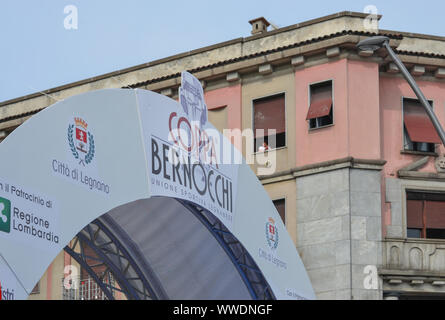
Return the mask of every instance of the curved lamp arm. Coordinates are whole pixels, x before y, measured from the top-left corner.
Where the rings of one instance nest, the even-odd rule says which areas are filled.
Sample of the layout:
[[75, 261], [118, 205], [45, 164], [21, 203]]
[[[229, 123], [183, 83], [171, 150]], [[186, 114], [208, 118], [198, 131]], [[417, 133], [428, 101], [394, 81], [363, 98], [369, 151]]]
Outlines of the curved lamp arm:
[[441, 125], [430, 104], [413, 78], [410, 73], [400, 59], [395, 53], [389, 44], [390, 39], [388, 37], [380, 36], [370, 38], [366, 39], [360, 42], [356, 47], [360, 50], [370, 50], [374, 51], [383, 47], [387, 50], [389, 55], [411, 87], [427, 113], [433, 124], [441, 140], [443, 145], [445, 146], [445, 133]]

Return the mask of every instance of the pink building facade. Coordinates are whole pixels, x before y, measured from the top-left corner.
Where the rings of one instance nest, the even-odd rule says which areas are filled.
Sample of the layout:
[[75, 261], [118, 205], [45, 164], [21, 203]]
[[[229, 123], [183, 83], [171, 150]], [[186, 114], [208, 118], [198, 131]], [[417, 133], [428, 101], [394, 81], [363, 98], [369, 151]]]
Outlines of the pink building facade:
[[[390, 37], [391, 45], [414, 76], [443, 126], [445, 125], [445, 38], [386, 30], [367, 30], [364, 21], [367, 16], [361, 13], [344, 12], [267, 32], [267, 27], [252, 30], [252, 35], [101, 76], [48, 90], [47, 94], [56, 94], [62, 98], [90, 90], [116, 86], [116, 81], [109, 81], [112, 75], [128, 86], [156, 91], [176, 99], [181, 70], [189, 70], [203, 82], [210, 120], [219, 129], [257, 129], [260, 108], [277, 108], [267, 116], [277, 129], [276, 145], [266, 152], [274, 172], [258, 176], [280, 213], [305, 265], [319, 299], [389, 299], [444, 298], [445, 289], [445, 147], [438, 142], [431, 124], [408, 84], [383, 51], [362, 54], [354, 47], [359, 41], [377, 33]], [[0, 103], [0, 132], [5, 136], [30, 116], [52, 103], [46, 96], [38, 93]], [[33, 298], [57, 298], [55, 280], [64, 276], [52, 273], [71, 262], [68, 256], [59, 255], [61, 260], [47, 270], [43, 292]], [[250, 152], [248, 140], [236, 145], [248, 157], [259, 158], [258, 145]], [[254, 171], [266, 165], [257, 161], [251, 165]], [[267, 119], [261, 119], [261, 126], [267, 125]], [[265, 18], [251, 20], [252, 25]]]

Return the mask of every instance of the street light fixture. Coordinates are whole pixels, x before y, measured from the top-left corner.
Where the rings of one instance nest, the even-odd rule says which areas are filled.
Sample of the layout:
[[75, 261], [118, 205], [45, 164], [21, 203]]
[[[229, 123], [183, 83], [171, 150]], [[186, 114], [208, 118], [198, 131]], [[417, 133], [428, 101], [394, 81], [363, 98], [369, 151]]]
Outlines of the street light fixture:
[[410, 73], [402, 62], [392, 49], [389, 44], [390, 38], [383, 36], [376, 36], [361, 41], [357, 44], [357, 48], [362, 51], [375, 51], [382, 48], [386, 49], [389, 55], [411, 87], [415, 93], [421, 103], [425, 109], [435, 128], [441, 140], [443, 145], [445, 146], [445, 133], [442, 127], [431, 106], [419, 87]]

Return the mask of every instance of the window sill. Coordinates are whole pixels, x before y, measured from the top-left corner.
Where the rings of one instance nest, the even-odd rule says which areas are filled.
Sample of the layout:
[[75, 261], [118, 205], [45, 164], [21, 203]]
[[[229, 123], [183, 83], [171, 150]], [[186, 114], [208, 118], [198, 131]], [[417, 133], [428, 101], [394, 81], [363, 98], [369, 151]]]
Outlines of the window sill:
[[312, 132], [324, 129], [329, 128], [334, 126], [334, 124], [330, 124], [330, 125], [323, 126], [321, 127], [313, 128], [309, 128], [309, 132]]
[[405, 238], [406, 242], [415, 243], [435, 244], [441, 244], [441, 245], [445, 244], [445, 239], [441, 239], [423, 238]]
[[391, 237], [387, 237], [382, 241], [387, 242], [400, 242], [407, 243], [424, 244], [443, 245], [445, 244], [445, 239], [433, 239], [417, 238], [399, 237], [401, 238]]
[[439, 157], [439, 154], [435, 152], [427, 152], [417, 151], [403, 150], [402, 149], [401, 154], [414, 155], [426, 156]]
[[284, 147], [278, 147], [280, 148], [271, 149], [263, 152], [257, 151], [259, 152], [254, 152], [253, 154], [254, 156], [260, 154], [264, 154], [270, 152], [277, 151], [285, 149], [287, 149], [287, 146], [282, 146]]

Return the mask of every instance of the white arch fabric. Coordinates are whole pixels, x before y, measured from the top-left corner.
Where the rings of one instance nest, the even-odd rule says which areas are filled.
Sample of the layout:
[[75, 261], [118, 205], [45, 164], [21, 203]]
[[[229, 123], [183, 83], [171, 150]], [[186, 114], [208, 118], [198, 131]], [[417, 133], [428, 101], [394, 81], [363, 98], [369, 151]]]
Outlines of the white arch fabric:
[[[193, 127], [193, 116], [185, 111], [178, 102], [161, 95], [144, 90], [107, 89], [80, 94], [54, 104], [32, 117], [7, 137], [0, 145], [0, 296], [4, 299], [25, 299], [56, 256], [81, 229], [100, 216], [128, 203], [159, 196], [188, 200], [208, 210], [218, 218], [246, 248], [259, 267], [277, 299], [314, 299], [315, 295], [304, 267], [292, 242], [272, 202], [249, 166], [245, 164], [232, 165], [226, 164], [204, 163], [200, 155], [207, 154], [211, 159], [221, 151], [208, 143], [191, 142], [215, 128], [201, 115], [199, 129]], [[192, 159], [189, 164], [170, 164], [171, 154]], [[186, 296], [187, 290], [178, 290], [185, 295], [174, 298], [206, 298], [201, 295]], [[218, 137], [208, 138], [207, 142], [226, 139], [219, 133]], [[232, 145], [230, 151], [240, 156]], [[176, 219], [170, 211], [169, 218]], [[244, 291], [239, 296], [246, 296]]]

